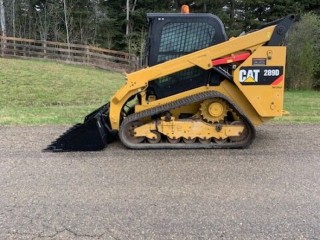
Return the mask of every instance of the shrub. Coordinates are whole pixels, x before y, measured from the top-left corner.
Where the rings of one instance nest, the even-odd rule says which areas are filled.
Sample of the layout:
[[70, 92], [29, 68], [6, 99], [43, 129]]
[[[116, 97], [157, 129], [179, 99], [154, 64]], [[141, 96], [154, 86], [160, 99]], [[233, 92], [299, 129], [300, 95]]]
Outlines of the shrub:
[[320, 17], [315, 14], [311, 13], [307, 13], [302, 15], [300, 21], [295, 24], [289, 33], [288, 39], [287, 58], [287, 88], [292, 89], [311, 89], [316, 87], [316, 85], [320, 84], [320, 80], [318, 79], [320, 70]]

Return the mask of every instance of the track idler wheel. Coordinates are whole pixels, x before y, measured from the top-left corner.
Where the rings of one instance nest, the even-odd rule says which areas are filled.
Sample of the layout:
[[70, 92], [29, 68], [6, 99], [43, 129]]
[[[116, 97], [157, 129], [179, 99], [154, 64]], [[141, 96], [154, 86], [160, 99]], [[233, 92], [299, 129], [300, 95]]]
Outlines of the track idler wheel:
[[145, 137], [135, 137], [135, 133], [134, 130], [135, 128], [140, 126], [141, 124], [137, 121], [135, 122], [133, 122], [126, 126], [127, 128], [125, 132], [126, 138], [130, 140], [131, 142], [138, 143], [142, 143], [145, 139]]
[[[240, 136], [233, 137], [229, 137], [232, 142], [237, 142], [241, 141], [245, 139], [248, 133], [247, 128], [244, 128], [243, 132], [240, 135]], [[236, 122], [232, 122], [231, 125], [238, 125], [242, 126], [240, 125], [244, 126], [244, 124], [240, 121], [234, 121]]]
[[151, 139], [152, 138], [147, 138], [147, 141], [152, 144], [155, 144], [160, 142], [161, 140], [161, 134], [158, 132], [152, 132], [157, 136], [155, 137]]

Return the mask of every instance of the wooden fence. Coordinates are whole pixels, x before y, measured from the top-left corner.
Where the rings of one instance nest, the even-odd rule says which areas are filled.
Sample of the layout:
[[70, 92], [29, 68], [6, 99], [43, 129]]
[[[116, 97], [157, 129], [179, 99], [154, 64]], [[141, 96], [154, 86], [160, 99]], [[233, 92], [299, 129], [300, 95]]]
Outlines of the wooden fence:
[[84, 45], [60, 43], [61, 42], [44, 41], [28, 39], [0, 36], [1, 52], [1, 56], [6, 57], [33, 58], [38, 58], [62, 61], [69, 63], [84, 64], [99, 67], [99, 68], [130, 72], [138, 69], [139, 62], [137, 57], [133, 54], [105, 49], [97, 47]]

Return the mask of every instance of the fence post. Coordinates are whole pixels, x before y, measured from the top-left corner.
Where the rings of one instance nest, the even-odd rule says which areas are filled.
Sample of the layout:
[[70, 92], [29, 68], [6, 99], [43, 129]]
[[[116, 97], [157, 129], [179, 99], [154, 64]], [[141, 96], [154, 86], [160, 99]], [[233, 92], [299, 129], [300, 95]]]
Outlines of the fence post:
[[43, 43], [43, 48], [44, 58], [47, 59], [47, 43], [45, 39]]
[[[25, 43], [21, 45], [23, 46], [23, 55], [25, 58], [26, 54], [26, 43]], [[21, 43], [22, 43], [22, 42], [21, 41]]]
[[138, 56], [136, 56], [135, 59], [136, 59], [135, 70], [138, 70], [142, 65], [142, 58], [141, 58]]
[[13, 42], [14, 48], [13, 46], [14, 52], [14, 56], [16, 56], [16, 41], [15, 36]]
[[5, 55], [6, 43], [7, 41], [6, 36], [0, 36], [1, 38], [1, 56], [3, 57]]
[[88, 45], [86, 47], [86, 63], [90, 63], [90, 49]]
[[3, 38], [4, 37], [0, 36], [1, 42], [0, 41], [1, 47], [1, 55], [3, 58]]

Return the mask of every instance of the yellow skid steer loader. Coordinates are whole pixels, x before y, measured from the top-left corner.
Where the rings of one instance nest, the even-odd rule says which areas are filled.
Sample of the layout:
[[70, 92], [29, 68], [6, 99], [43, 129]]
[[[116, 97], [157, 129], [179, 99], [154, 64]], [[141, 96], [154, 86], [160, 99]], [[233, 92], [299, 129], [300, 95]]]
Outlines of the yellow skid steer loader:
[[255, 126], [259, 125], [266, 121], [283, 114], [283, 106], [286, 52], [284, 41], [287, 32], [295, 19], [295, 15], [289, 15], [283, 18], [264, 25], [260, 28], [238, 37], [227, 39], [223, 24], [217, 16], [210, 14], [175, 14], [153, 13], [147, 15], [149, 22], [149, 32], [147, 40], [147, 67], [127, 75], [126, 83], [113, 95], [108, 103], [87, 116], [82, 124], [77, 124], [46, 148], [50, 151], [91, 151], [103, 149], [107, 144], [119, 138], [123, 144], [129, 148], [138, 149], [181, 148], [244, 148], [249, 146], [255, 138]]

